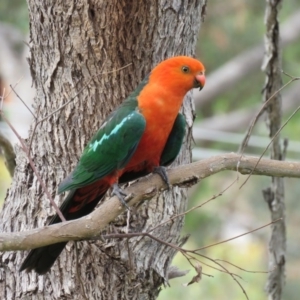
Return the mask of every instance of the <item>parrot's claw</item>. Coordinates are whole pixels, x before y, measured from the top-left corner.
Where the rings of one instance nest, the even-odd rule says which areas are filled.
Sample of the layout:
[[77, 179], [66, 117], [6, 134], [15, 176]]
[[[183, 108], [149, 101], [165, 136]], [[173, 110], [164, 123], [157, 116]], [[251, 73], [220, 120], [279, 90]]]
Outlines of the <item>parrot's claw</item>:
[[168, 191], [171, 187], [168, 176], [166, 170], [166, 168], [162, 166], [159, 166], [154, 168], [153, 173], [155, 173], [159, 175], [162, 179], [165, 184], [167, 185], [168, 189]]
[[113, 196], [117, 196], [122, 205], [128, 209], [126, 210], [130, 210], [130, 208], [127, 204], [125, 200], [125, 199], [127, 196], [127, 194], [121, 189], [117, 183], [116, 183], [111, 186], [113, 187], [112, 194]]

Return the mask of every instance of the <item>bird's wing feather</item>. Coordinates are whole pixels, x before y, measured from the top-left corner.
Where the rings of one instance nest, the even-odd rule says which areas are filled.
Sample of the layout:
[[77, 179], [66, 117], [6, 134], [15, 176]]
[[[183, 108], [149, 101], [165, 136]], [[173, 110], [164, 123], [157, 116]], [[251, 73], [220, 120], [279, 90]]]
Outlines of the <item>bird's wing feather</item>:
[[85, 186], [94, 182], [119, 169], [122, 169], [127, 163], [133, 155], [145, 129], [146, 124], [145, 117], [135, 109], [125, 106], [122, 106], [109, 117], [89, 143], [85, 149], [75, 169], [69, 177], [59, 185], [59, 191], [60, 193], [64, 191]]
[[179, 153], [182, 145], [185, 134], [186, 126], [186, 121], [184, 116], [180, 113], [179, 113], [176, 118], [171, 131], [169, 135], [168, 139], [162, 153], [160, 160], [160, 165], [163, 166], [167, 166], [169, 165], [175, 160]]

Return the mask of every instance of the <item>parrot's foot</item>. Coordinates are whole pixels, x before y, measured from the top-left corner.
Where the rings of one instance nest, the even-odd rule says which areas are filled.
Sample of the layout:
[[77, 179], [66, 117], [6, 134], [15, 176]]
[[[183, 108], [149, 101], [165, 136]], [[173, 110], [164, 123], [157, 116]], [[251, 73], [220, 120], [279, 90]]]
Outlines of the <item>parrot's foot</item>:
[[166, 170], [166, 168], [162, 166], [157, 166], [159, 167], [155, 167], [153, 173], [155, 173], [159, 175], [167, 186], [169, 190], [171, 187], [168, 176]]
[[113, 195], [117, 196], [122, 205], [128, 209], [129, 211], [130, 209], [130, 208], [127, 204], [125, 200], [125, 199], [127, 196], [127, 194], [121, 189], [117, 183], [115, 183], [111, 186], [113, 187], [112, 194]]

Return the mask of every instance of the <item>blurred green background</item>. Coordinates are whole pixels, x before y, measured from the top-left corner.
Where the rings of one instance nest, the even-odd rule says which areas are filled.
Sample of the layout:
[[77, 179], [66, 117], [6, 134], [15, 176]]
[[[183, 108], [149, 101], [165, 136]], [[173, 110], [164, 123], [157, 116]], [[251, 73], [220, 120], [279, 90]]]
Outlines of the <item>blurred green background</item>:
[[[270, 185], [270, 178], [253, 176], [243, 188], [238, 189], [245, 177], [239, 175], [239, 182], [232, 187], [221, 196], [187, 215], [182, 235], [191, 234], [190, 238], [184, 247], [190, 249], [200, 248], [249, 231], [270, 222], [270, 218], [268, 208], [262, 197], [262, 190]], [[197, 56], [205, 63], [207, 71], [207, 86], [210, 81], [211, 75], [237, 56], [258, 45], [263, 44], [264, 32], [264, 19], [265, 1], [230, 0], [226, 1], [208, 0], [207, 15], [201, 29], [197, 47]], [[264, 83], [264, 75], [259, 66], [245, 76], [241, 75], [227, 91], [221, 91], [213, 98], [201, 103], [201, 97], [196, 97], [197, 117], [194, 130], [205, 130], [195, 137], [194, 158], [198, 159], [224, 152], [236, 152], [249, 123], [242, 120], [228, 129], [229, 123], [233, 120], [237, 121], [239, 116], [246, 112], [253, 116], [252, 109], [261, 105], [261, 94]], [[178, 254], [172, 263], [181, 269], [190, 271], [186, 276], [170, 281], [171, 288], [163, 286], [159, 299], [218, 299], [222, 300], [235, 299], [245, 299], [242, 290], [231, 277], [205, 265], [208, 264], [219, 269], [216, 264], [199, 256], [205, 274], [213, 275], [213, 278], [203, 275], [201, 282], [184, 287], [196, 273], [182, 255]], [[203, 250], [202, 254], [214, 259], [225, 260], [243, 269], [251, 271], [268, 271], [268, 241], [270, 237], [270, 226], [261, 230], [226, 243]], [[286, 284], [283, 299], [299, 299], [300, 289], [300, 238], [298, 230], [300, 224], [298, 213], [300, 189], [299, 179], [285, 179], [286, 188], [287, 260]], [[189, 190], [190, 198], [189, 207], [196, 206], [217, 194], [234, 181], [237, 175], [233, 172], [224, 172], [204, 180]], [[0, 20], [13, 26], [25, 36], [28, 32], [28, 19], [26, 1], [2, 0], [0, 4]], [[223, 266], [242, 277], [239, 280], [250, 299], [266, 299], [264, 288], [267, 278], [267, 273], [249, 273], [223, 262]], [[294, 37], [282, 50], [283, 62], [282, 67], [284, 71], [295, 76], [300, 76], [300, 48], [299, 37]], [[300, 127], [300, 117], [299, 112], [282, 131], [282, 137], [290, 140], [286, 159], [299, 161], [300, 147], [299, 139]], [[246, 149], [246, 154], [259, 156], [268, 142], [268, 131], [263, 116], [252, 134], [258, 139]], [[284, 109], [283, 120], [287, 118], [299, 104], [300, 84], [296, 82], [287, 87], [283, 94], [283, 102], [290, 104]], [[295, 14], [300, 12], [300, 0], [291, 0], [284, 3], [279, 17], [282, 24], [287, 24]], [[0, 201], [4, 199], [10, 178], [0, 155]], [[284, 32], [297, 34], [295, 26], [291, 26]], [[283, 75], [283, 81], [286, 82], [290, 79]], [[204, 88], [202, 100], [206, 97]], [[226, 133], [235, 134], [228, 137]], [[257, 55], [263, 56], [262, 52]]]

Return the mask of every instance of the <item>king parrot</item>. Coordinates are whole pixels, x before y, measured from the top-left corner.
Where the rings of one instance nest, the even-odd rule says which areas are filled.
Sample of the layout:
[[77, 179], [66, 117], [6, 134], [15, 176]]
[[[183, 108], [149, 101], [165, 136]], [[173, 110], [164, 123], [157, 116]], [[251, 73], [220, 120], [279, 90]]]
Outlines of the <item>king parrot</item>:
[[[119, 107], [108, 116], [98, 131], [87, 145], [76, 167], [58, 187], [58, 193], [70, 191], [60, 208], [66, 220], [73, 220], [89, 214], [104, 196], [109, 188], [114, 187], [113, 192], [122, 200], [123, 193], [118, 188], [118, 183], [124, 183], [149, 174], [171, 164], [179, 153], [185, 132], [185, 119], [179, 111], [186, 93], [193, 88], [198, 88], [202, 89], [205, 83], [204, 67], [201, 62], [193, 58], [185, 56], [178, 56], [161, 61]], [[44, 274], [50, 269], [68, 242], [62, 242], [31, 250], [21, 266], [20, 270], [35, 271], [39, 274]], [[56, 214], [49, 224], [62, 222]], [[163, 178], [167, 181], [166, 174], [160, 172]]]

